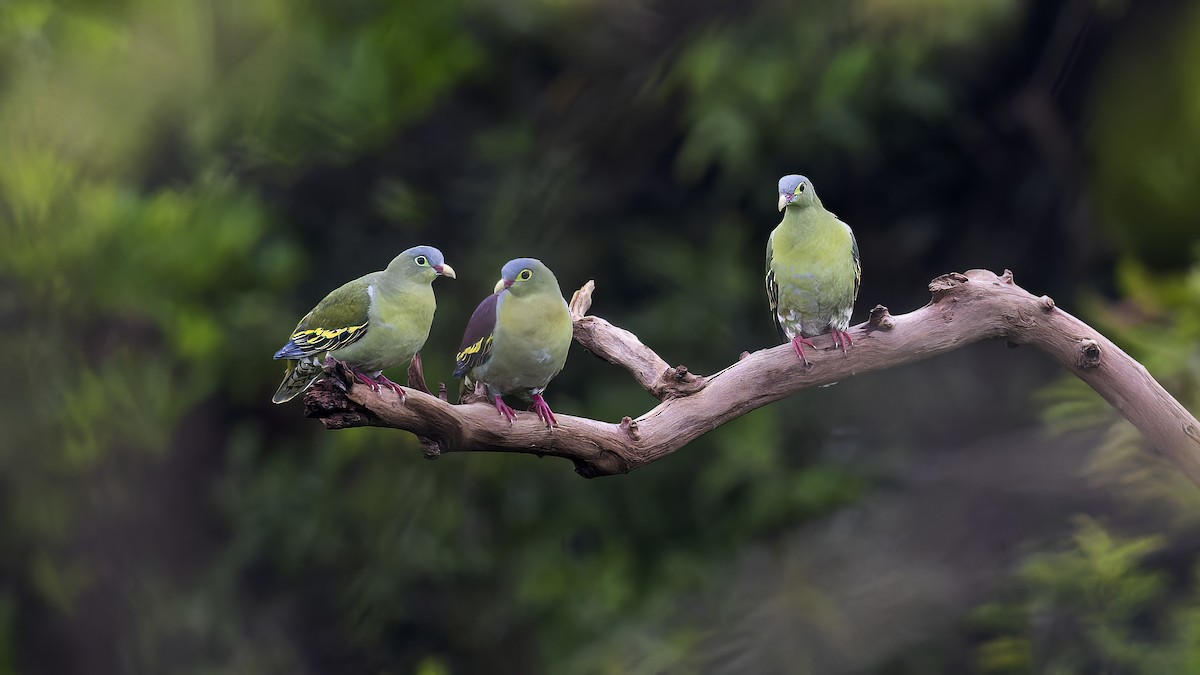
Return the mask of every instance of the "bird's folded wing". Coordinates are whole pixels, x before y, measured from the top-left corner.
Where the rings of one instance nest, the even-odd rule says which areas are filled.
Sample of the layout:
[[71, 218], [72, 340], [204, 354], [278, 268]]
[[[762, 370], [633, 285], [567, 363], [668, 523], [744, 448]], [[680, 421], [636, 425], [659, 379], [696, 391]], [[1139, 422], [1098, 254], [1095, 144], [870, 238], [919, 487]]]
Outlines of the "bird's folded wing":
[[307, 315], [301, 320], [285, 346], [276, 353], [275, 358], [299, 359], [346, 347], [360, 339], [367, 333], [369, 326], [369, 310], [370, 298], [367, 284], [350, 282], [329, 294]]
[[772, 318], [778, 332], [782, 337], [784, 334], [783, 329], [780, 323], [778, 313], [779, 293], [779, 289], [772, 266], [773, 260], [773, 232], [768, 241], [766, 252], [766, 273], [765, 282], [767, 295]]
[[482, 301], [469, 320], [460, 349], [456, 356], [456, 365], [453, 376], [461, 377], [473, 368], [483, 364], [489, 359], [491, 353], [498, 306], [501, 293], [494, 293]]
[[861, 282], [861, 265], [859, 248], [855, 237], [851, 228], [845, 222], [839, 221], [846, 229], [849, 234], [851, 243], [851, 253], [854, 270], [855, 278], [853, 295], [854, 299], [857, 299]]

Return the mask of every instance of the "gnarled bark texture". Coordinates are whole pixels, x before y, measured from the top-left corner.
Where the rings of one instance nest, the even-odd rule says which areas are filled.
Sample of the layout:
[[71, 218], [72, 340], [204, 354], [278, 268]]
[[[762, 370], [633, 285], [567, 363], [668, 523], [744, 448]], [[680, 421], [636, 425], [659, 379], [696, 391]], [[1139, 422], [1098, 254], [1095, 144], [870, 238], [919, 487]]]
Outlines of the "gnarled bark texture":
[[427, 391], [418, 359], [410, 369], [411, 390], [405, 404], [391, 391], [375, 393], [363, 385], [346, 383], [344, 377], [327, 378], [305, 394], [306, 415], [320, 419], [330, 429], [369, 425], [391, 427], [412, 432], [421, 439], [428, 458], [445, 452], [478, 451], [519, 452], [568, 458], [585, 478], [627, 472], [667, 456], [701, 435], [741, 415], [803, 389], [944, 353], [980, 340], [1001, 338], [1041, 349], [1098, 392], [1136, 426], [1144, 436], [1194, 482], [1200, 485], [1200, 423], [1134, 360], [1099, 333], [1056, 306], [1048, 296], [1036, 297], [1013, 283], [1010, 271], [998, 276], [985, 269], [939, 276], [930, 283], [931, 303], [906, 315], [892, 316], [885, 307], [877, 306], [866, 323], [852, 328], [853, 347], [849, 354], [833, 350], [829, 336], [820, 337], [806, 369], [787, 344], [743, 355], [739, 361], [714, 374], [700, 377], [682, 366], [672, 367], [631, 333], [587, 313], [595, 283], [589, 282], [571, 298], [575, 340], [594, 354], [629, 371], [637, 383], [662, 402], [647, 413], [612, 423], [558, 413], [558, 427], [547, 430], [534, 413], [519, 413], [512, 427], [487, 403], [455, 405]]

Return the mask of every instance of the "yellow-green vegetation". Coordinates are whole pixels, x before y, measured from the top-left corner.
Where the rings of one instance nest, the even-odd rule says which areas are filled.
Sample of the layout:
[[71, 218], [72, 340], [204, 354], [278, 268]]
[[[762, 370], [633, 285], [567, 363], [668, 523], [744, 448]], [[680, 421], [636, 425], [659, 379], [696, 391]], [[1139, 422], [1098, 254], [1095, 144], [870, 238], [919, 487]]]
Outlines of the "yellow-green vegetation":
[[973, 627], [983, 636], [974, 656], [978, 672], [996, 674], [1116, 672], [1120, 673], [1186, 673], [1200, 669], [1200, 591], [1195, 582], [1173, 583], [1166, 572], [1146, 567], [1146, 557], [1162, 551], [1166, 542], [1161, 535], [1126, 539], [1111, 536], [1096, 521], [1081, 520], [1068, 551], [1035, 555], [1023, 562], [1012, 596], [977, 608], [972, 617]]

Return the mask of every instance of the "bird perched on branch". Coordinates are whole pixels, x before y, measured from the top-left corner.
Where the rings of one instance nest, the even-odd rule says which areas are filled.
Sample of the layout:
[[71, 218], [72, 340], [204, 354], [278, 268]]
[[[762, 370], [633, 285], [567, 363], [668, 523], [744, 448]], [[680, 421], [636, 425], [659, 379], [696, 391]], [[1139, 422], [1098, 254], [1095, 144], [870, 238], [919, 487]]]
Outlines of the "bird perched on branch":
[[330, 293], [299, 322], [288, 341], [273, 357], [289, 361], [284, 378], [273, 398], [274, 403], [286, 402], [306, 390], [323, 374], [323, 366], [332, 366], [330, 359], [342, 362], [358, 381], [378, 392], [382, 386], [392, 389], [402, 400], [406, 398], [402, 387], [383, 375], [381, 371], [408, 362], [423, 346], [428, 337], [436, 305], [431, 283], [438, 276], [456, 277], [453, 268], [445, 262], [442, 252], [430, 246], [416, 246], [397, 255], [384, 270], [371, 273], [347, 283]]
[[824, 208], [810, 181], [801, 175], [787, 175], [780, 179], [778, 186], [778, 209], [784, 212], [783, 220], [773, 231], [768, 241], [766, 255], [766, 291], [776, 327], [789, 339], [797, 355], [806, 366], [810, 365], [804, 353], [804, 346], [816, 348], [809, 338], [831, 332], [836, 345], [846, 352], [853, 342], [847, 331], [861, 280], [861, 269], [858, 246], [850, 227]]
[[512, 424], [516, 415], [501, 397], [506, 394], [522, 394], [532, 397], [534, 410], [549, 429], [557, 423], [555, 417], [542, 395], [548, 384], [563, 369], [572, 337], [572, 323], [568, 307], [555, 276], [541, 261], [531, 258], [517, 258], [505, 264], [493, 294], [482, 301], [469, 320], [453, 374], [484, 385], [498, 412]]

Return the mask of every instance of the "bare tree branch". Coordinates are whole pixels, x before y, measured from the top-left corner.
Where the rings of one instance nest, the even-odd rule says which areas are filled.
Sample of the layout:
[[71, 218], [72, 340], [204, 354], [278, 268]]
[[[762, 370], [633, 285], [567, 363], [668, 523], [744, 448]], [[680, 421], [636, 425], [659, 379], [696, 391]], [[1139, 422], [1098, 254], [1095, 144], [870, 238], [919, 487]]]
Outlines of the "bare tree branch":
[[613, 325], [601, 318], [587, 315], [595, 285], [594, 281], [588, 281], [580, 290], [575, 292], [569, 305], [574, 323], [574, 339], [588, 351], [609, 362], [624, 367], [645, 390], [659, 400], [686, 396], [702, 389], [705, 384], [704, 378], [691, 374], [685, 366], [670, 367], [666, 361], [639, 340], [633, 333]]
[[573, 461], [577, 472], [586, 477], [624, 473], [667, 456], [703, 434], [735, 418], [801, 390], [944, 353], [981, 340], [1001, 338], [1042, 349], [1107, 399], [1189, 478], [1200, 486], [1200, 423], [1150, 376], [1147, 370], [1095, 330], [1057, 307], [1048, 296], [1036, 297], [1013, 283], [1012, 274], [976, 270], [939, 276], [930, 283], [931, 303], [911, 313], [893, 317], [884, 306], [876, 306], [866, 323], [851, 329], [854, 345], [849, 355], [833, 350], [830, 338], [821, 337], [806, 369], [787, 344], [743, 355], [739, 361], [712, 376], [698, 377], [681, 366], [673, 368], [633, 334], [589, 314], [594, 283], [588, 282], [570, 301], [577, 342], [596, 355], [625, 369], [662, 403], [637, 418], [626, 417], [616, 424], [558, 413], [559, 426], [548, 431], [533, 413], [519, 415], [511, 427], [486, 403], [455, 405], [425, 392], [418, 362], [409, 378], [423, 390], [409, 390], [406, 404], [388, 389], [376, 394], [364, 386], [344, 383], [345, 378], [326, 378], [305, 395], [306, 413], [331, 429], [370, 425], [406, 429], [421, 438], [427, 456], [464, 451], [503, 451], [563, 457]]

